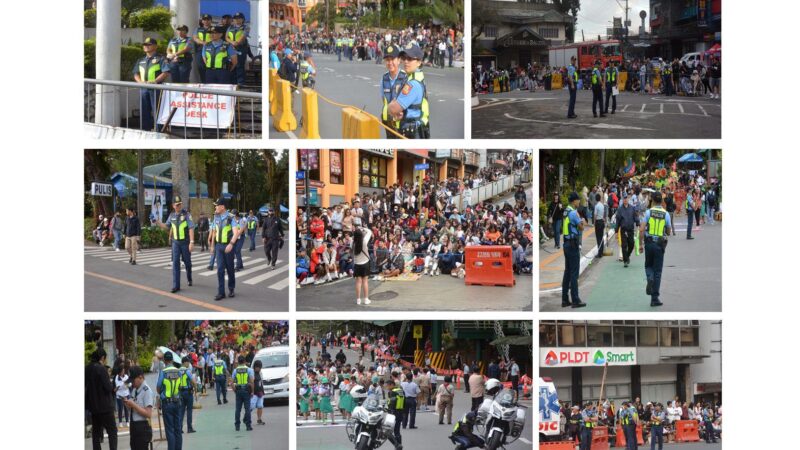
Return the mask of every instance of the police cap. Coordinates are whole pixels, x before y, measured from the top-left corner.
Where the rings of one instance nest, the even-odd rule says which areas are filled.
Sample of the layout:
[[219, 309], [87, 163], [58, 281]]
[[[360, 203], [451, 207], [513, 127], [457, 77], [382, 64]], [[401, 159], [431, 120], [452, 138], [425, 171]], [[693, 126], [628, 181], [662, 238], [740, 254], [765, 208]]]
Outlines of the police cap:
[[188, 356], [184, 356], [181, 361], [182, 363], [186, 363], [191, 361], [189, 357]]
[[143, 45], [157, 45], [157, 40], [153, 38], [149, 37], [143, 41]]
[[234, 14], [233, 18], [235, 19], [239, 18], [241, 19], [245, 19], [245, 17], [243, 13], [242, 12], [238, 12]]
[[223, 34], [225, 31], [225, 27], [223, 26], [216, 26], [212, 28], [212, 33], [217, 34], [215, 33]]
[[204, 20], [212, 20], [212, 16], [209, 14], [204, 14], [201, 19]]
[[384, 58], [395, 58], [399, 56], [400, 52], [400, 48], [395, 45], [390, 44], [385, 50], [384, 54]]
[[173, 361], [173, 356], [171, 352], [167, 352], [165, 353], [164, 354], [164, 361], [169, 362]]
[[229, 14], [225, 14], [221, 17], [224, 19], [227, 18], [231, 18], [231, 15]]
[[238, 210], [236, 209], [232, 209], [231, 212], [234, 216], [238, 216]]
[[400, 52], [400, 56], [404, 56], [411, 59], [422, 60], [423, 58], [423, 53], [419, 46], [415, 43], [410, 43]]
[[178, 195], [177, 195], [173, 197], [173, 199], [172, 203], [175, 204], [182, 204], [182, 200], [180, 196]]
[[214, 206], [223, 206], [227, 207], [228, 203], [227, 199], [223, 198], [225, 197], [220, 197], [213, 202]]
[[568, 200], [570, 203], [574, 201], [579, 200], [579, 195], [575, 192], [571, 192], [568, 197]]
[[176, 30], [181, 31], [188, 32], [188, 26], [186, 25], [182, 25], [178, 27], [177, 26]]

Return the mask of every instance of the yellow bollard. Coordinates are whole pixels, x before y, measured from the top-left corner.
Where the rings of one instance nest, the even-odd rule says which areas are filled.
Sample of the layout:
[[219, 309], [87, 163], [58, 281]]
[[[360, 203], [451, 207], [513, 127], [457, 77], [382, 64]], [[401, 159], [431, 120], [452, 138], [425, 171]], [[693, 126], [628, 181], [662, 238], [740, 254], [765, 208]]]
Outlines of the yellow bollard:
[[656, 92], [660, 89], [661, 81], [661, 73], [660, 69], [654, 69], [654, 75], [653, 88]]
[[269, 80], [268, 78], [269, 86], [269, 95], [268, 99], [270, 106], [270, 115], [274, 116], [277, 112], [276, 95], [276, 83], [279, 78], [277, 74], [277, 69], [269, 69]]
[[561, 73], [553, 73], [551, 83], [551, 89], [554, 90], [559, 90], [563, 88], [563, 83]]
[[493, 93], [500, 93], [500, 86], [499, 79], [495, 78], [493, 81], [493, 85], [494, 89], [493, 88]]
[[349, 107], [342, 108], [342, 139], [380, 139], [380, 124], [374, 117], [370, 116], [355, 108]]
[[628, 76], [628, 72], [620, 72], [618, 78], [617, 83], [618, 89], [620, 92], [624, 91]]
[[300, 134], [300, 138], [305, 139], [320, 139], [319, 128], [318, 94], [313, 90], [309, 88], [303, 88], [301, 92], [302, 112], [302, 129]]
[[277, 85], [276, 96], [279, 109], [277, 112], [276, 116], [273, 116], [273, 127], [278, 131], [282, 132], [295, 130], [297, 127], [297, 122], [292, 109], [292, 88], [289, 82], [281, 79], [277, 81]]

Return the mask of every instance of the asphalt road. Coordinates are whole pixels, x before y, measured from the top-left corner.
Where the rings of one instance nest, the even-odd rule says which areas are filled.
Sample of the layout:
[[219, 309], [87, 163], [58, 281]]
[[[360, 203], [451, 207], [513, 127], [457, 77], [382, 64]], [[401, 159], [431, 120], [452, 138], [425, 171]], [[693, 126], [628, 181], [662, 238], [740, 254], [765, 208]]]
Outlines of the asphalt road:
[[666, 251], [662, 276], [660, 300], [665, 304], [657, 308], [649, 307], [650, 299], [645, 293], [646, 279], [644, 268], [644, 254], [637, 256], [632, 253], [630, 266], [626, 269], [617, 259], [618, 244], [615, 239], [613, 245], [614, 255], [594, 260], [580, 276], [579, 285], [580, 298], [589, 305], [585, 309], [560, 308], [561, 296], [560, 288], [548, 291], [540, 291], [540, 311], [597, 311], [610, 312], [623, 311], [718, 312], [722, 310], [722, 223], [718, 222], [714, 225], [706, 224], [692, 228], [694, 240], [686, 240], [687, 216], [682, 214], [674, 220], [677, 236], [670, 237]]
[[[353, 448], [353, 444], [348, 441], [345, 429], [345, 422], [338, 413], [335, 418], [337, 425], [323, 425], [309, 416], [309, 420], [305, 421], [302, 417], [297, 417], [296, 446], [298, 450], [348, 450]], [[430, 406], [430, 411], [419, 410], [416, 415], [416, 423], [417, 429], [401, 429], [403, 449], [423, 450], [428, 449], [445, 449], [455, 447], [448, 438], [452, 431], [453, 425], [442, 425], [438, 425], [438, 416]], [[529, 450], [532, 446], [532, 432], [533, 428], [532, 399], [520, 401], [520, 405], [528, 408], [526, 417], [530, 418], [523, 431], [521, 438], [506, 447], [507, 450]], [[456, 391], [453, 409], [453, 423], [461, 418], [469, 409], [471, 402], [470, 396], [461, 389]], [[355, 351], [344, 349], [348, 364], [352, 364], [359, 360], [358, 355]], [[338, 347], [328, 350], [333, 354], [338, 353]], [[391, 449], [392, 445], [386, 442], [382, 448]], [[315, 354], [320, 347], [314, 347], [311, 354]], [[365, 358], [362, 363], [369, 364], [369, 358]]]
[[480, 104], [472, 108], [472, 138], [495, 139], [551, 139], [555, 138], [626, 139], [664, 138], [669, 139], [721, 139], [721, 101], [700, 97], [687, 97], [633, 94], [629, 92], [621, 92], [617, 98], [617, 109], [615, 114], [609, 114], [604, 118], [594, 118], [591, 111], [592, 95], [590, 90], [578, 90], [575, 109], [577, 119], [566, 119], [569, 95], [567, 90], [551, 91], [519, 91], [479, 96]]
[[[382, 105], [381, 79], [386, 70], [384, 66], [373, 61], [346, 61], [338, 62], [336, 55], [314, 53], [313, 58], [318, 68], [316, 90], [320, 95], [338, 103], [352, 105], [363, 109], [380, 118]], [[464, 70], [460, 68], [438, 68], [424, 67], [424, 72], [430, 107], [431, 138], [448, 139], [464, 139]], [[341, 108], [328, 103], [319, 98], [319, 122], [320, 134], [323, 139], [342, 139]], [[300, 94], [294, 94], [293, 109], [298, 122], [298, 129], [291, 133], [276, 132], [270, 120], [269, 139], [297, 138], [300, 134], [301, 98]], [[381, 136], [386, 135], [381, 128]]]
[[[256, 425], [256, 411], [251, 414], [253, 431], [247, 431], [243, 423], [239, 432], [235, 431], [234, 425], [235, 403], [233, 392], [229, 389], [227, 394], [229, 403], [218, 406], [214, 392], [209, 390], [207, 396], [199, 395], [196, 403], [201, 405], [201, 409], [193, 409], [193, 428], [198, 432], [189, 434], [185, 432], [186, 428], [184, 420], [183, 448], [194, 450], [217, 450], [221, 449], [262, 450], [266, 448], [278, 450], [289, 450], [288, 430], [289, 424], [288, 407], [285, 403], [265, 404], [262, 417], [266, 425]], [[167, 443], [165, 439], [159, 440], [159, 429], [163, 423], [158, 418], [155, 410], [152, 421], [154, 439], [153, 450], [167, 450]], [[130, 448], [129, 430], [121, 427], [118, 431], [118, 448], [123, 449]], [[157, 374], [148, 373], [145, 380], [151, 388], [155, 389]], [[91, 438], [84, 439], [84, 448], [88, 450], [92, 448]], [[107, 448], [107, 439], [102, 447]]]
[[166, 311], [170, 312], [205, 311], [288, 311], [289, 276], [288, 263], [288, 244], [279, 251], [277, 269], [271, 270], [267, 265], [262, 244], [258, 238], [256, 250], [248, 252], [250, 242], [248, 238], [242, 252], [244, 269], [236, 273], [236, 296], [218, 301], [213, 300], [217, 292], [217, 272], [207, 270], [210, 254], [206, 252], [201, 253], [198, 245], [192, 254], [193, 287], [186, 284], [185, 268], [182, 275], [180, 291], [171, 294], [171, 249], [165, 248], [142, 250], [137, 256], [137, 265], [133, 266], [128, 263], [128, 253], [123, 249], [116, 253], [109, 247], [84, 246], [84, 307], [86, 311]]

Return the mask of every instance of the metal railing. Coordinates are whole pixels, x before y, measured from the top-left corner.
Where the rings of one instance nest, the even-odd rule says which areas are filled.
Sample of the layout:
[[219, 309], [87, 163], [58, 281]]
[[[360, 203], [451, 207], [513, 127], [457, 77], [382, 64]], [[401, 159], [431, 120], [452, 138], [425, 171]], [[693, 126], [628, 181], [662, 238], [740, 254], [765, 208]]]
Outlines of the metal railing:
[[[182, 138], [196, 138], [199, 131], [199, 139], [228, 137], [239, 138], [249, 137], [256, 138], [256, 128], [260, 131], [261, 121], [256, 116], [256, 106], [262, 107], [262, 92], [236, 91], [176, 85], [146, 84], [124, 81], [88, 79], [84, 78], [84, 100], [85, 106], [84, 123], [96, 123], [95, 109], [99, 95], [101, 102], [105, 102], [105, 96], [111, 97], [110, 108], [122, 127], [144, 131], [166, 133], [175, 137], [181, 137], [180, 131], [175, 132], [173, 128], [182, 128]], [[200, 127], [182, 126], [184, 125], [172, 126], [170, 122], [178, 108], [173, 107], [166, 122], [159, 128], [158, 119], [161, 98], [164, 92], [181, 92], [214, 96], [214, 104], [219, 104], [220, 97], [232, 97], [236, 99], [236, 108], [233, 114], [233, 121], [231, 127], [220, 129], [218, 113], [212, 132], [207, 130], [202, 121], [203, 102], [199, 102], [200, 113]], [[146, 89], [160, 92], [156, 103], [153, 129], [143, 130], [141, 120], [142, 102], [139, 94], [142, 89]], [[245, 116], [249, 115], [249, 122], [242, 120], [242, 102], [249, 107], [249, 111], [245, 111]], [[249, 128], [242, 127], [249, 123]], [[133, 102], [130, 95], [134, 96]], [[103, 108], [109, 108], [104, 104]]]

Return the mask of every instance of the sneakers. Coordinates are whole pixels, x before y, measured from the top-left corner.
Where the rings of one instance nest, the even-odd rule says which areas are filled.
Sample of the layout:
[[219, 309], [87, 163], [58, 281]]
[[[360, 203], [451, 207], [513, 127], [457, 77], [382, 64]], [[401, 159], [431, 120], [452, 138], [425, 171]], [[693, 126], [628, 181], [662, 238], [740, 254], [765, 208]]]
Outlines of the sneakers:
[[356, 301], [357, 305], [361, 305], [361, 298], [357, 298]]
[[113, 251], [118, 252], [121, 250], [119, 248], [114, 248], [116, 249]]
[[326, 278], [321, 278], [315, 281], [314, 282], [315, 285], [320, 285], [325, 283], [326, 282]]
[[367, 297], [366, 296], [363, 300], [364, 304], [367, 305], [371, 304], [371, 300]]

